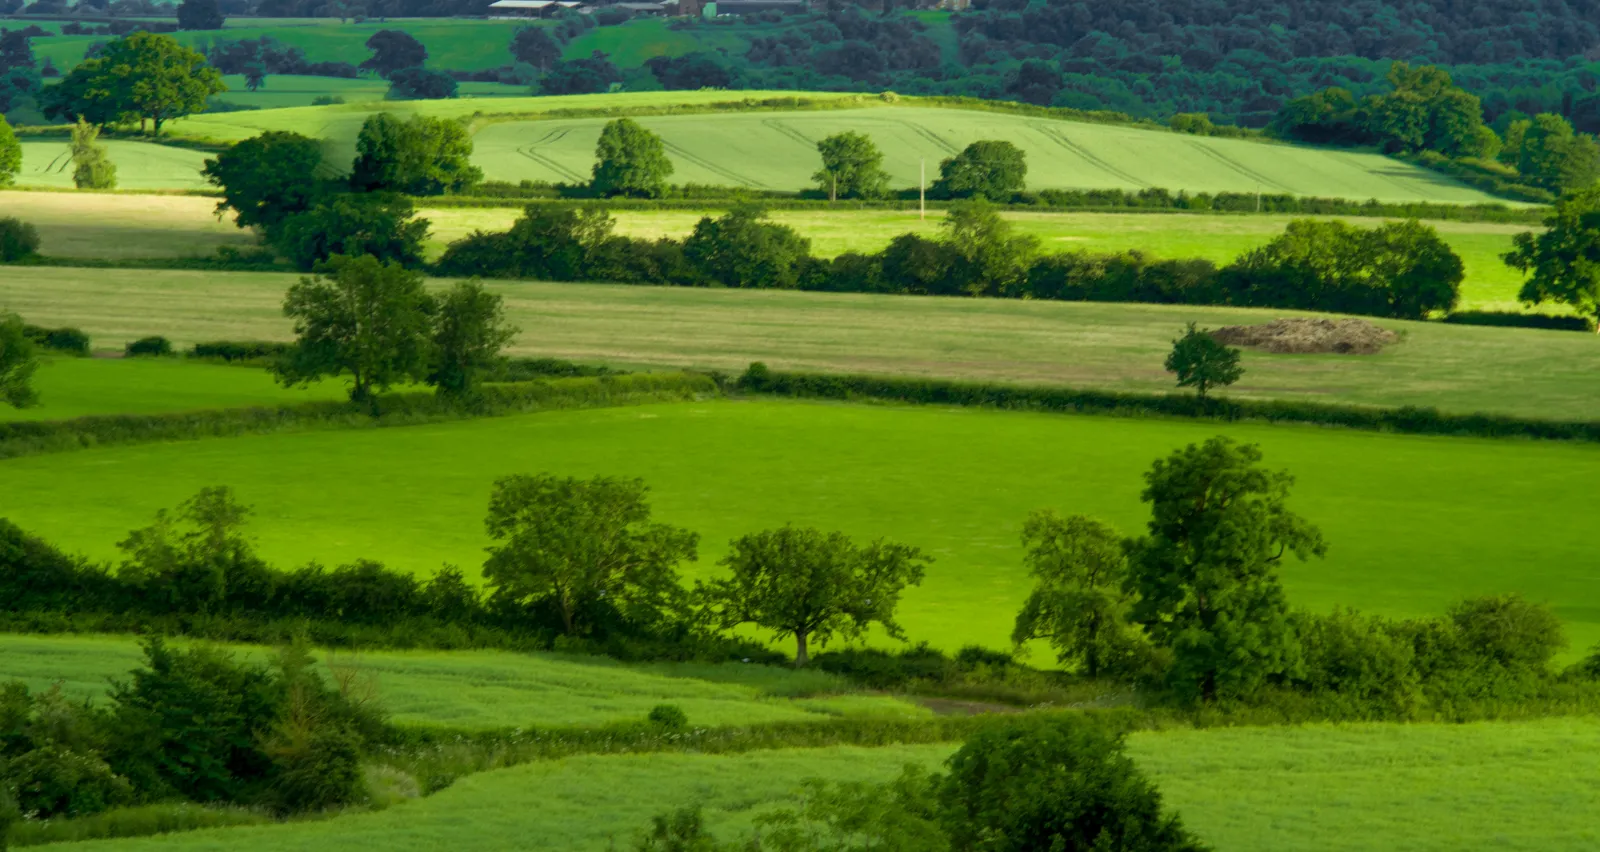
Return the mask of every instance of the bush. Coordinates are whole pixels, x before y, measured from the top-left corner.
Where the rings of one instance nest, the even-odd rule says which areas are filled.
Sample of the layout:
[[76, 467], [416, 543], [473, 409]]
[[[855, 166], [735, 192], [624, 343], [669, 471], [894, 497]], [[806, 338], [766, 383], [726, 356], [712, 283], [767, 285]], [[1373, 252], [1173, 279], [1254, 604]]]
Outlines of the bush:
[[678, 730], [688, 727], [688, 718], [685, 712], [677, 705], [671, 704], [661, 704], [655, 706], [649, 713], [647, 718], [650, 723], [667, 729]]
[[1565, 316], [1555, 316], [1509, 312], [1479, 311], [1456, 311], [1443, 318], [1445, 323], [1502, 327], [1513, 327], [1590, 332], [1594, 331], [1593, 320], [1587, 317]]
[[95, 754], [78, 752], [58, 745], [45, 745], [6, 762], [6, 777], [15, 793], [17, 806], [32, 817], [47, 819], [91, 815], [133, 800], [133, 789], [127, 780], [115, 774], [107, 764]]
[[90, 337], [80, 329], [69, 327], [50, 329], [37, 326], [25, 326], [25, 332], [34, 343], [44, 348], [57, 352], [78, 355], [90, 355]]
[[294, 344], [281, 342], [253, 341], [212, 341], [195, 344], [188, 353], [190, 357], [219, 359], [228, 362], [242, 362], [262, 360], [274, 360], [294, 350]]
[[150, 336], [128, 343], [125, 348], [125, 354], [129, 356], [169, 356], [173, 354], [173, 349], [169, 340], [162, 336]]
[[37, 230], [33, 225], [12, 217], [0, 217], [0, 262], [13, 262], [31, 257], [38, 253], [40, 242]]
[[313, 812], [354, 803], [366, 795], [366, 785], [361, 765], [361, 737], [341, 726], [324, 724], [314, 728], [288, 745], [274, 750], [273, 795], [277, 809], [285, 813]]

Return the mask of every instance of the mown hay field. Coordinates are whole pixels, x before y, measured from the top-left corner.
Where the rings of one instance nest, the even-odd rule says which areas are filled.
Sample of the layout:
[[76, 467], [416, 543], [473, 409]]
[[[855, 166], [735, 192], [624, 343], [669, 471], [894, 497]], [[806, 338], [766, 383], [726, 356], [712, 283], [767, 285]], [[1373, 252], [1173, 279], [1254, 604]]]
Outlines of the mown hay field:
[[[1593, 849], [1600, 839], [1590, 817], [1600, 798], [1592, 767], [1600, 752], [1600, 724], [1592, 719], [1555, 719], [1532, 722], [1455, 725], [1355, 725], [1135, 733], [1128, 750], [1196, 834], [1215, 848], [1243, 852], [1448, 852], [1481, 848], [1557, 852]], [[656, 814], [690, 804], [703, 806], [711, 828], [728, 839], [749, 835], [757, 815], [792, 798], [804, 778], [886, 782], [908, 763], [937, 768], [955, 745], [794, 749], [723, 756], [668, 754], [579, 757], [533, 764], [466, 777], [434, 796], [385, 811], [320, 822], [203, 831], [158, 838], [90, 843], [84, 850], [273, 852], [313, 848], [381, 848], [395, 852], [459, 847], [492, 852], [537, 848], [590, 852], [629, 847]]]
[[[775, 368], [906, 375], [1163, 391], [1172, 389], [1172, 378], [1161, 367], [1173, 339], [1189, 320], [1206, 327], [1266, 322], [1291, 311], [1127, 304], [1082, 303], [492, 281], [490, 286], [505, 296], [509, 317], [524, 330], [511, 352], [625, 366], [709, 368], [737, 372], [758, 359]], [[1387, 406], [1426, 405], [1454, 412], [1488, 411], [1551, 418], [1600, 418], [1600, 398], [1590, 391], [1600, 364], [1600, 338], [1580, 333], [1380, 320], [1380, 325], [1403, 332], [1403, 341], [1374, 356], [1245, 354], [1246, 375], [1230, 392], [1257, 398], [1293, 398]], [[296, 274], [12, 267], [0, 269], [0, 305], [38, 324], [79, 326], [113, 349], [145, 335], [164, 334], [179, 346], [219, 339], [289, 340], [293, 325], [280, 314], [283, 296]]]
[[845, 531], [860, 538], [886, 536], [922, 547], [936, 559], [923, 586], [908, 592], [900, 613], [910, 638], [953, 650], [970, 643], [1002, 648], [1029, 585], [1018, 539], [1025, 515], [1042, 506], [1103, 517], [1131, 535], [1148, 519], [1139, 495], [1142, 474], [1157, 457], [1220, 433], [1262, 445], [1268, 465], [1295, 474], [1294, 508], [1322, 527], [1332, 545], [1327, 560], [1286, 564], [1283, 575], [1292, 603], [1321, 611], [1340, 605], [1396, 616], [1433, 616], [1464, 596], [1517, 591], [1553, 605], [1573, 636], [1572, 656], [1600, 640], [1600, 596], [1592, 580], [1591, 485], [1600, 474], [1600, 445], [1400, 436], [1315, 428], [782, 401], [712, 400], [702, 402], [557, 412], [400, 428], [292, 433], [116, 447], [4, 460], [0, 516], [95, 559], [111, 559], [128, 532], [207, 485], [231, 485], [257, 512], [251, 532], [269, 561], [290, 568], [314, 559], [331, 566], [367, 557], [425, 577], [447, 561], [475, 576], [489, 542], [482, 523], [493, 480], [518, 472], [643, 477], [660, 518], [702, 534], [701, 560], [684, 567], [689, 578], [713, 576], [730, 538], [789, 522]]
[[[715, 726], [859, 716], [914, 718], [932, 715], [926, 708], [891, 697], [861, 694], [840, 679], [815, 671], [798, 671], [746, 664], [619, 664], [606, 658], [485, 651], [315, 651], [320, 663], [354, 675], [363, 689], [370, 689], [395, 723], [470, 729], [598, 725], [644, 719], [652, 708], [666, 702], [681, 707], [695, 726]], [[141, 665], [144, 657], [136, 638], [112, 636], [37, 636], [0, 634], [0, 681], [19, 679], [38, 691], [58, 683], [74, 699], [103, 700], [113, 680], [127, 681], [129, 672]], [[230, 649], [244, 660], [266, 661], [271, 650], [235, 645]]]

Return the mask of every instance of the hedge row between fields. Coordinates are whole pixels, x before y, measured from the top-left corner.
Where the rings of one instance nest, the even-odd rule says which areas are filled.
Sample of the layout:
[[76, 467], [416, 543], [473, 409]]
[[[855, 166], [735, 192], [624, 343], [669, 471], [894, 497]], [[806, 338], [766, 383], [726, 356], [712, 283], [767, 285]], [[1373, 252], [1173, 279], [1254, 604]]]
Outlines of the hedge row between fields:
[[717, 393], [717, 384], [707, 375], [691, 373], [644, 373], [485, 385], [476, 403], [465, 408], [426, 392], [397, 393], [378, 398], [376, 408], [346, 401], [317, 401], [271, 407], [264, 406], [136, 415], [97, 415], [57, 421], [20, 421], [0, 423], [0, 458], [74, 450], [95, 446], [312, 429], [371, 428], [558, 409], [599, 407], [692, 399]]
[[756, 362], [737, 380], [737, 387], [746, 392], [798, 398], [875, 401], [1130, 417], [1149, 416], [1276, 423], [1298, 423], [1408, 434], [1600, 442], [1600, 422], [1548, 420], [1482, 413], [1454, 414], [1427, 407], [1380, 408], [1296, 400], [1200, 399], [1193, 395], [1125, 392], [1050, 386], [1030, 386], [915, 378], [772, 371]]

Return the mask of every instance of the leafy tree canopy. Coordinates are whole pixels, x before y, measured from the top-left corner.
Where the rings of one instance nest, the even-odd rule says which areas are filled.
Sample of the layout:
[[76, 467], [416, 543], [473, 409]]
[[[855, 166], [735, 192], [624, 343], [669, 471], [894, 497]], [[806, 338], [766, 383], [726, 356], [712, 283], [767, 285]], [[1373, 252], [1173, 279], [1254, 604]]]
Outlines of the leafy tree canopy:
[[1535, 304], [1552, 301], [1568, 305], [1581, 314], [1600, 320], [1600, 187], [1592, 187], [1560, 198], [1545, 222], [1545, 230], [1540, 233], [1526, 232], [1515, 236], [1512, 250], [1503, 257], [1507, 264], [1528, 276], [1518, 296], [1524, 301]]
[[889, 175], [882, 169], [883, 155], [869, 136], [851, 130], [822, 139], [817, 145], [823, 166], [812, 178], [829, 198], [874, 199], [886, 196], [889, 191]]
[[21, 319], [14, 314], [0, 313], [0, 400], [13, 407], [20, 408], [31, 406], [38, 401], [38, 395], [31, 383], [32, 377], [38, 366], [37, 350], [27, 334]]
[[217, 206], [217, 213], [232, 209], [238, 226], [274, 229], [289, 217], [309, 210], [322, 191], [317, 177], [323, 166], [321, 144], [316, 140], [288, 131], [269, 131], [238, 143], [205, 162], [201, 175], [222, 191], [223, 199]]
[[661, 137], [631, 119], [624, 118], [608, 122], [602, 129], [596, 148], [591, 187], [595, 193], [605, 196], [624, 195], [638, 197], [660, 197], [668, 190], [667, 180], [674, 170]]
[[1199, 398], [1205, 399], [1209, 390], [1216, 387], [1226, 387], [1237, 381], [1243, 374], [1243, 368], [1239, 365], [1240, 351], [1218, 342], [1209, 332], [1197, 329], [1195, 323], [1190, 322], [1182, 336], [1173, 342], [1173, 347], [1164, 364], [1165, 370], [1176, 375], [1179, 387], [1194, 387]]
[[227, 91], [220, 74], [199, 52], [189, 49], [170, 36], [137, 31], [129, 36], [111, 41], [95, 57], [85, 60], [50, 90], [49, 112], [63, 116], [82, 116], [91, 123], [101, 125], [133, 121], [152, 122], [151, 133], [159, 135], [163, 122], [204, 110], [207, 97]]
[[177, 22], [180, 30], [221, 30], [224, 23], [224, 15], [217, 0], [182, 0], [177, 9]]
[[1010, 142], [994, 140], [980, 140], [969, 145], [955, 156], [940, 162], [940, 178], [934, 182], [933, 192], [936, 196], [950, 198], [982, 197], [995, 202], [1008, 202], [1011, 197], [1025, 188], [1027, 170], [1024, 153]]
[[482, 170], [471, 164], [472, 139], [462, 124], [452, 120], [419, 116], [404, 120], [386, 112], [378, 112], [366, 118], [357, 137], [355, 158], [350, 178], [351, 187], [360, 192], [390, 191], [416, 195], [434, 195], [458, 192], [481, 181]]
[[373, 71], [382, 77], [387, 78], [400, 69], [421, 67], [428, 57], [426, 46], [405, 31], [384, 29], [377, 32], [366, 41], [365, 46], [374, 52], [372, 56], [360, 64], [360, 68]]

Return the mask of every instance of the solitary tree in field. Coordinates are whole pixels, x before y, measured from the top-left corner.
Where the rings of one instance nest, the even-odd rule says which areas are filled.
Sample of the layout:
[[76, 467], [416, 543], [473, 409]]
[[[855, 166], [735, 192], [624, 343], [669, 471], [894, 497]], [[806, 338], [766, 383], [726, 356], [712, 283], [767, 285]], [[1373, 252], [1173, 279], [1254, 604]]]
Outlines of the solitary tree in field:
[[38, 364], [36, 348], [25, 332], [24, 324], [20, 318], [13, 314], [0, 313], [0, 400], [15, 408], [28, 407], [37, 402], [37, 394], [32, 386], [31, 381]]
[[591, 187], [597, 194], [608, 196], [620, 195], [642, 197], [660, 197], [667, 191], [667, 181], [674, 169], [660, 137], [632, 120], [624, 118], [611, 121], [604, 126], [596, 147], [596, 156]]
[[386, 78], [396, 71], [406, 68], [421, 67], [429, 56], [424, 45], [404, 30], [379, 30], [365, 42], [365, 46], [374, 52], [372, 56], [360, 64], [360, 68], [373, 71]]
[[458, 283], [435, 299], [430, 373], [427, 379], [441, 395], [459, 399], [471, 398], [477, 393], [483, 374], [503, 360], [501, 352], [516, 336], [518, 329], [505, 321], [502, 296], [485, 290], [476, 280]]
[[396, 383], [421, 380], [426, 374], [429, 351], [429, 305], [421, 274], [370, 256], [331, 258], [329, 274], [303, 278], [289, 289], [282, 308], [285, 315], [295, 321], [296, 344], [289, 354], [273, 368], [283, 385], [305, 385], [332, 375], [348, 374], [351, 378], [350, 399], [363, 402]]
[[1169, 671], [1170, 685], [1181, 693], [1204, 699], [1251, 694], [1268, 678], [1292, 669], [1300, 651], [1289, 620], [1287, 602], [1277, 573], [1285, 556], [1324, 556], [1327, 547], [1319, 530], [1286, 507], [1292, 476], [1262, 469], [1260, 448], [1217, 437], [1198, 445], [1192, 444], [1155, 463], [1147, 473], [1141, 499], [1152, 507], [1147, 535], [1131, 545], [1130, 586], [1138, 595], [1130, 614], [1156, 642], [1172, 650], [1174, 661]]
[[812, 176], [822, 191], [828, 194], [830, 200], [841, 198], [872, 199], [885, 196], [888, 192], [889, 175], [882, 168], [883, 156], [870, 137], [864, 134], [849, 131], [824, 138], [817, 146], [822, 162], [822, 168]]
[[392, 191], [415, 195], [434, 195], [459, 191], [480, 181], [483, 172], [470, 162], [474, 144], [464, 126], [454, 121], [418, 115], [404, 121], [386, 112], [379, 112], [365, 120], [358, 135], [350, 179], [351, 187], [358, 192]]
[[1546, 230], [1541, 233], [1526, 232], [1515, 236], [1512, 251], [1503, 256], [1505, 263], [1528, 276], [1520, 292], [1520, 300], [1536, 304], [1551, 300], [1565, 304], [1593, 320], [1600, 320], [1600, 187], [1594, 187], [1562, 197], [1544, 221]]
[[1024, 153], [1010, 142], [994, 140], [980, 140], [969, 145], [955, 156], [941, 162], [939, 178], [932, 187], [934, 195], [944, 197], [983, 197], [996, 202], [1005, 202], [1025, 188], [1027, 167]]
[[265, 84], [267, 73], [266, 67], [257, 61], [244, 66], [244, 75], [247, 90], [253, 92], [263, 88]]
[[270, 131], [237, 143], [205, 162], [201, 173], [209, 183], [221, 189], [223, 200], [217, 204], [217, 214], [232, 209], [239, 227], [259, 227], [269, 232], [275, 230], [287, 217], [310, 210], [321, 189], [317, 175], [324, 161], [319, 141], [292, 132]]
[[1194, 322], [1187, 324], [1185, 335], [1176, 340], [1165, 362], [1165, 371], [1176, 374], [1178, 387], [1194, 387], [1200, 400], [1205, 400], [1209, 389], [1215, 387], [1225, 387], [1234, 383], [1243, 375], [1243, 368], [1239, 365], [1240, 351], [1220, 343], [1206, 331], [1198, 330]]
[[74, 164], [73, 181], [78, 189], [113, 189], [116, 184], [116, 165], [110, 161], [106, 146], [98, 142], [99, 130], [80, 117], [71, 130], [71, 159]]
[[98, 55], [81, 63], [52, 90], [50, 112], [67, 116], [82, 116], [99, 125], [134, 119], [152, 124], [152, 135], [159, 135], [164, 122], [204, 110], [208, 96], [227, 91], [220, 73], [200, 54], [169, 36], [141, 31], [109, 42]]
[[556, 63], [560, 61], [562, 54], [562, 46], [548, 34], [544, 27], [525, 26], [518, 29], [513, 36], [509, 48], [512, 55], [516, 60], [535, 67], [542, 72], [547, 71]]
[[1012, 639], [1018, 645], [1034, 639], [1045, 639], [1057, 653], [1059, 662], [1077, 667], [1090, 677], [1098, 676], [1128, 654], [1139, 640], [1126, 619], [1132, 597], [1126, 589], [1127, 557], [1122, 537], [1105, 522], [1080, 515], [1064, 517], [1052, 510], [1040, 510], [1030, 514], [1023, 529], [1024, 561], [1036, 585], [1016, 618]]
[[696, 586], [707, 620], [725, 630], [747, 622], [774, 631], [777, 638], [792, 637], [796, 640], [796, 667], [808, 665], [811, 644], [823, 645], [836, 635], [849, 639], [861, 636], [872, 624], [880, 624], [891, 638], [904, 638], [894, 614], [905, 587], [920, 584], [930, 559], [917, 548], [880, 539], [859, 547], [842, 533], [787, 526], [744, 536], [732, 542], [729, 553], [721, 562], [732, 571], [731, 577]]
[[11, 127], [4, 117], [0, 114], [0, 187], [10, 186], [21, 169], [22, 157], [22, 151], [20, 143]]
[[597, 606], [610, 605], [632, 622], [647, 624], [678, 607], [682, 594], [676, 565], [697, 558], [698, 536], [691, 531], [652, 521], [644, 481], [600, 477], [584, 480], [542, 474], [510, 476], [494, 482], [485, 526], [493, 543], [484, 566], [484, 576], [498, 599], [520, 605], [549, 604], [559, 612], [566, 634], [585, 633], [594, 626], [586, 616]]

